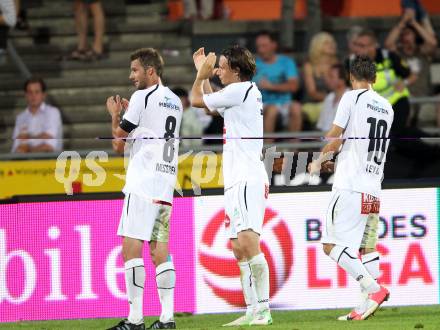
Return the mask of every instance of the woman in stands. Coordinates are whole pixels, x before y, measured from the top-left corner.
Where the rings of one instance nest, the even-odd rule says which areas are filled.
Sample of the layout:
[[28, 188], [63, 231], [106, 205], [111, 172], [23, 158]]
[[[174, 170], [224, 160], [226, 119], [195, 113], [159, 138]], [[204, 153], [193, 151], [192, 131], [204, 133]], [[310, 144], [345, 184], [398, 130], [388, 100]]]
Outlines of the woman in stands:
[[332, 35], [326, 32], [320, 32], [313, 37], [310, 43], [308, 55], [308, 59], [304, 65], [304, 73], [305, 95], [303, 108], [303, 112], [307, 117], [311, 125], [314, 125], [317, 121], [322, 106], [322, 102], [329, 92], [329, 88], [327, 86], [327, 81], [331, 67], [338, 62], [336, 41]]

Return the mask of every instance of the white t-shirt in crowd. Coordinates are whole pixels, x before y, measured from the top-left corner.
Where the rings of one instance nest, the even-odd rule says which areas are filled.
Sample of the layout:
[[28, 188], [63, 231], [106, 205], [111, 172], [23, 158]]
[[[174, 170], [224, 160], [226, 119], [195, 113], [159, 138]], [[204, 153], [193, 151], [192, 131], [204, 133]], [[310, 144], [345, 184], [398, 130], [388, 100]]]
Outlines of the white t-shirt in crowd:
[[[330, 130], [332, 127], [333, 121], [335, 117], [339, 102], [335, 102], [336, 94], [335, 92], [331, 92], [325, 97], [317, 124], [317, 128], [322, 131], [326, 132]], [[349, 91], [348, 87], [345, 92]]]
[[[262, 158], [263, 139], [258, 137], [263, 137], [263, 110], [262, 96], [256, 84], [248, 81], [230, 84], [220, 91], [203, 96], [204, 103], [210, 111], [218, 111], [224, 118], [224, 137], [225, 137], [223, 149], [223, 173], [225, 190], [241, 181], [263, 181], [267, 183], [268, 179]], [[252, 137], [252, 139], [244, 139], [247, 137]]]
[[34, 114], [27, 108], [17, 116], [13, 133], [14, 142], [13, 143], [12, 152], [15, 152], [17, 148], [20, 144], [20, 140], [16, 140], [21, 133], [25, 133], [32, 137], [34, 137], [44, 133], [51, 135], [53, 139], [31, 139], [25, 140], [32, 148], [44, 143], [50, 145], [57, 152], [62, 150], [63, 144], [62, 138], [63, 130], [60, 111], [56, 108], [43, 102]]
[[388, 138], [393, 120], [394, 114], [391, 104], [384, 98], [372, 90], [364, 89], [350, 91], [345, 93], [341, 99], [339, 104], [334, 122], [334, 124], [345, 129], [342, 137], [346, 139], [337, 158], [337, 163], [335, 177], [333, 187], [339, 189], [344, 189], [369, 194], [376, 197], [380, 197], [381, 184], [383, 176], [384, 166], [389, 142]]
[[158, 84], [145, 89], [134, 92], [130, 99], [128, 109], [122, 118], [137, 126], [130, 134], [126, 142], [130, 152], [130, 159], [126, 175], [126, 182], [123, 190], [124, 194], [132, 193], [150, 200], [158, 200], [172, 203], [177, 174], [178, 164], [179, 133], [183, 109], [180, 99], [168, 87]]

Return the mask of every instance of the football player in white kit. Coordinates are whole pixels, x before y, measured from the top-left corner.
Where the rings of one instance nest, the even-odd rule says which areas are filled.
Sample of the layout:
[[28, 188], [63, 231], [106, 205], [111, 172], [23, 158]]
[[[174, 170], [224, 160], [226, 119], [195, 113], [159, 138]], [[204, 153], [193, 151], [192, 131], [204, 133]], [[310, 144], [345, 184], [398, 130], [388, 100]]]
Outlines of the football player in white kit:
[[372, 90], [371, 84], [375, 82], [376, 72], [375, 64], [368, 57], [357, 57], [350, 64], [350, 79], [353, 90], [345, 93], [339, 103], [332, 129], [327, 133], [327, 137], [331, 139], [322, 150], [320, 157], [308, 165], [310, 173], [317, 174], [331, 165], [329, 160], [334, 153], [339, 152], [337, 160], [331, 200], [327, 210], [325, 229], [322, 240], [324, 252], [328, 255], [360, 284], [361, 288], [368, 296], [362, 309], [354, 309], [346, 319], [351, 320], [364, 320], [371, 316], [389, 296], [389, 291], [378, 283], [359, 258], [358, 253], [366, 228], [367, 220], [370, 215], [379, 213], [381, 184], [388, 145], [388, 138], [394, 115], [391, 104], [384, 98]]
[[[113, 147], [119, 152], [123, 151], [125, 143], [130, 143], [130, 159], [126, 174], [126, 182], [123, 190], [125, 197], [118, 233], [123, 238], [122, 253], [125, 264], [125, 279], [129, 305], [129, 317], [110, 329], [116, 330], [145, 329], [143, 314], [143, 291], [145, 279], [145, 271], [142, 253], [144, 240], [149, 243], [151, 259], [156, 268], [156, 283], [162, 309], [160, 319], [151, 325], [149, 329], [174, 329], [174, 289], [176, 277], [173, 262], [168, 251], [169, 225], [177, 172], [178, 148], [178, 137], [183, 109], [180, 100], [169, 88], [162, 85], [161, 80], [163, 68], [163, 59], [154, 48], [145, 48], [135, 51], [131, 56], [131, 69], [130, 78], [138, 90], [133, 93], [129, 102], [118, 97], [108, 97], [107, 108], [112, 117]], [[120, 118], [122, 110], [127, 107], [125, 114]]]
[[[203, 48], [199, 49], [193, 56], [198, 73], [191, 92], [191, 102], [194, 107], [204, 108], [207, 113], [217, 113], [224, 117], [223, 171], [225, 198], [225, 222], [231, 242], [234, 255], [237, 259], [241, 274], [241, 283], [248, 310], [245, 315], [224, 326], [257, 325], [268, 325], [273, 323], [269, 307], [269, 271], [266, 259], [260, 248], [260, 235], [262, 231], [266, 201], [269, 189], [268, 177], [262, 159], [263, 139], [246, 139], [246, 137], [263, 137], [263, 107], [261, 94], [256, 85], [251, 80], [255, 72], [255, 58], [246, 48], [234, 46], [221, 51], [218, 69], [213, 69], [217, 58], [213, 52], [205, 56]], [[216, 72], [225, 88], [220, 91], [213, 93], [208, 80]]]

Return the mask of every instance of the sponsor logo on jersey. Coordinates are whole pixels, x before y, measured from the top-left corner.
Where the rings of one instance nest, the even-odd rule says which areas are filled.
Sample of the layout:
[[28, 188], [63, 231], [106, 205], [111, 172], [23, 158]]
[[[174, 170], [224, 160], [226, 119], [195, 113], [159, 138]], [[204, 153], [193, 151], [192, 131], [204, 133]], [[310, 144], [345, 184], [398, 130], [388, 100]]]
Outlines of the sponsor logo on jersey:
[[373, 110], [373, 111], [381, 113], [388, 114], [388, 110], [385, 109], [379, 106], [377, 101], [373, 100], [374, 105], [367, 103], [367, 109]]
[[164, 98], [165, 100], [161, 102], [159, 102], [159, 107], [163, 107], [169, 109], [179, 111], [181, 110], [179, 106], [171, 102], [171, 98], [165, 96]]
[[380, 211], [380, 200], [376, 197], [368, 194], [362, 193], [361, 214], [368, 214], [373, 213], [378, 214]]
[[[224, 209], [221, 209], [213, 215], [203, 230], [198, 255], [200, 264], [204, 270], [204, 274], [203, 279], [211, 289], [214, 295], [222, 299], [231, 305], [241, 307], [245, 306], [243, 295], [241, 289], [225, 287], [225, 279], [236, 278], [238, 282], [240, 275], [240, 270], [237, 264], [237, 260], [233, 257], [231, 244], [228, 238], [222, 232], [224, 229], [224, 225], [229, 226], [230, 220], [225, 214]], [[293, 271], [294, 253], [293, 237], [285, 220], [280, 217], [276, 211], [270, 208], [266, 208], [263, 226], [263, 233], [261, 244], [261, 249], [265, 256], [269, 265], [270, 277], [270, 297], [274, 297], [286, 283]], [[220, 256], [216, 251], [219, 246], [219, 239], [224, 247], [224, 254]]]

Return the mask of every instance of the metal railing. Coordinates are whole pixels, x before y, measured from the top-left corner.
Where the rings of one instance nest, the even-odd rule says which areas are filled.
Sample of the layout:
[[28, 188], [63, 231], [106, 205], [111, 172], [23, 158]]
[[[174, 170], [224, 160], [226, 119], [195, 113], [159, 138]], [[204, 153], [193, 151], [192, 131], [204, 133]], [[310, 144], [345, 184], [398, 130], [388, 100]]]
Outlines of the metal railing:
[[24, 79], [26, 79], [30, 78], [32, 74], [31, 73], [29, 69], [24, 62], [18, 52], [17, 52], [15, 47], [11, 40], [7, 40], [7, 51], [12, 61], [15, 65]]

